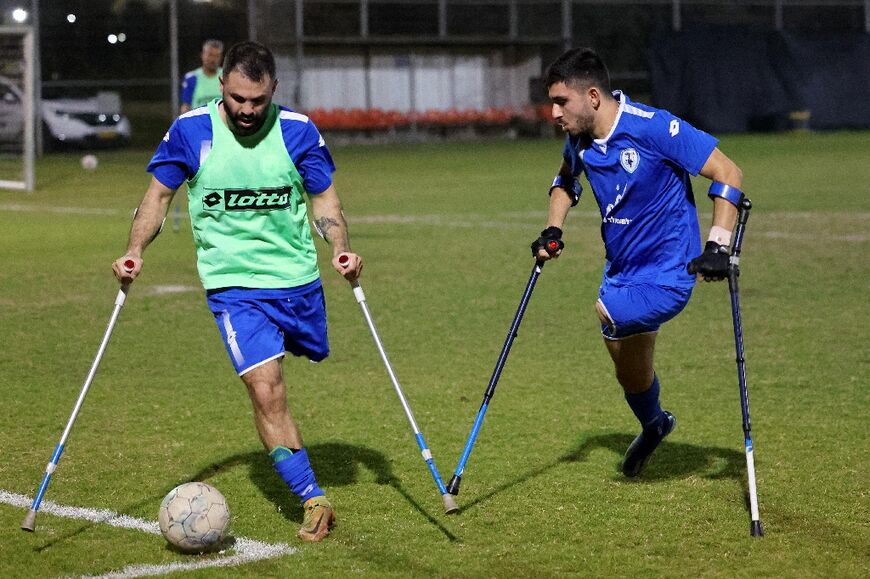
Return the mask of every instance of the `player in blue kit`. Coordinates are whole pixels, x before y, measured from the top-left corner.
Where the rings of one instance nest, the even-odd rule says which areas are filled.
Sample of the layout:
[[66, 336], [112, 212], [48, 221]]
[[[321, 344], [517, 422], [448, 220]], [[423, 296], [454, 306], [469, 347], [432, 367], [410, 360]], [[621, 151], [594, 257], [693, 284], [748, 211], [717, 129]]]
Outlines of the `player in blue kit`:
[[210, 38], [203, 43], [200, 55], [202, 66], [186, 73], [182, 83], [180, 95], [180, 110], [182, 114], [194, 108], [205, 105], [210, 101], [221, 96], [220, 78], [222, 74], [220, 65], [224, 47], [223, 42]]
[[329, 355], [324, 294], [308, 217], [308, 203], [318, 230], [332, 245], [332, 267], [350, 281], [356, 280], [362, 269], [361, 257], [350, 250], [346, 223], [332, 178], [335, 167], [324, 140], [308, 117], [271, 102], [277, 85], [274, 56], [264, 45], [245, 41], [228, 49], [220, 82], [221, 96], [180, 116], [170, 128], [148, 166], [152, 180], [134, 217], [126, 254], [114, 262], [113, 269], [121, 283], [130, 283], [141, 273], [143, 252], [157, 234], [176, 190], [186, 182], [199, 274], [211, 309], [231, 361], [249, 393], [257, 431], [279, 475], [303, 503], [304, 519], [297, 536], [306, 541], [319, 541], [326, 537], [335, 519], [334, 510], [316, 481], [298, 426], [289, 412], [282, 362], [286, 352], [318, 362]]
[[[579, 202], [582, 190], [578, 177], [585, 172], [599, 208], [606, 260], [596, 308], [604, 339], [627, 403], [641, 424], [641, 432], [628, 447], [622, 465], [623, 474], [630, 477], [638, 476], [659, 444], [676, 426], [676, 418], [659, 405], [660, 382], [654, 368], [654, 348], [659, 327], [679, 313], [689, 301], [698, 274], [708, 281], [724, 279], [727, 274], [730, 241], [741, 197], [742, 171], [717, 148], [717, 140], [664, 110], [632, 102], [622, 91], [611, 92], [609, 74], [601, 58], [589, 48], [575, 48], [564, 53], [549, 66], [545, 80], [555, 122], [567, 133], [562, 165], [551, 186], [547, 227], [532, 245], [533, 257], [542, 260], [560, 257], [543, 249], [549, 241], [561, 239], [564, 221], [570, 208]], [[699, 174], [713, 181], [708, 194], [713, 200], [713, 222], [703, 250], [690, 176]]]

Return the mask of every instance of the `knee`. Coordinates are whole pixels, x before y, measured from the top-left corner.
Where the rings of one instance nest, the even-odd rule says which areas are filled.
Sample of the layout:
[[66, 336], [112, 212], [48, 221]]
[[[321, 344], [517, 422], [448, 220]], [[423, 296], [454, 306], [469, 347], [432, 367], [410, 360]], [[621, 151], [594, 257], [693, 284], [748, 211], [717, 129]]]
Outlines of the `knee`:
[[654, 379], [654, 372], [651, 370], [632, 368], [616, 368], [616, 377], [623, 390], [628, 393], [635, 394], [646, 391], [651, 385]]
[[249, 395], [253, 403], [260, 408], [267, 410], [282, 407], [286, 404], [286, 389], [283, 383], [276, 383], [269, 381], [254, 381], [248, 384]]

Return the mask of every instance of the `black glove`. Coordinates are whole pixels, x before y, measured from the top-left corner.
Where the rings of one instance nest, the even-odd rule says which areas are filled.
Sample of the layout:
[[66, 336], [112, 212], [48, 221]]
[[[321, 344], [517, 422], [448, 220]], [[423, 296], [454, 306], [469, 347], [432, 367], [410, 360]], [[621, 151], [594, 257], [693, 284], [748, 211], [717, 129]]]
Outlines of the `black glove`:
[[706, 281], [717, 281], [725, 279], [728, 273], [728, 269], [730, 261], [730, 252], [727, 246], [721, 245], [714, 241], [707, 241], [703, 253], [689, 262], [687, 269], [688, 273], [702, 275]]
[[564, 248], [564, 244], [561, 239], [562, 235], [562, 229], [551, 225], [541, 232], [541, 236], [531, 244], [532, 256], [537, 258], [539, 249], [543, 249], [552, 255]]

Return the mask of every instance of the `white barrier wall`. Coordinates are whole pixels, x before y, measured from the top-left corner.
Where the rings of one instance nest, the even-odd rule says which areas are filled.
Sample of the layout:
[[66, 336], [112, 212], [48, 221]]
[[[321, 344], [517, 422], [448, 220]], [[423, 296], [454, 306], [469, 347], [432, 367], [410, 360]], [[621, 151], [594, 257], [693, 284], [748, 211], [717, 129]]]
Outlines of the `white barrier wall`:
[[529, 103], [529, 79], [540, 75], [541, 59], [535, 55], [506, 63], [501, 52], [495, 50], [487, 53], [449, 53], [427, 52], [399, 54], [373, 51], [368, 58], [363, 54], [329, 55], [305, 54], [300, 95], [301, 104], [295, 102], [297, 77], [296, 60], [290, 55], [277, 55], [279, 85], [277, 100], [302, 110], [325, 109], [377, 108], [404, 112], [429, 110], [470, 109], [481, 110], [492, 107], [521, 107]]

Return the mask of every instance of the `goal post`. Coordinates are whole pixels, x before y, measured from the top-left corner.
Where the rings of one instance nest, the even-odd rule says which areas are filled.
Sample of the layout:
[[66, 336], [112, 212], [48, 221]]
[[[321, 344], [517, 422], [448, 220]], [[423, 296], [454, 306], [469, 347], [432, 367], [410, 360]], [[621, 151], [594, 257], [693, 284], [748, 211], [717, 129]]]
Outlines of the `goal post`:
[[34, 76], [35, 66], [33, 29], [28, 26], [0, 26], [0, 189], [33, 191], [35, 183], [35, 152], [36, 148], [35, 131], [36, 106]]

